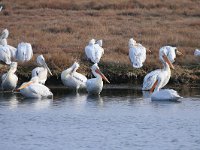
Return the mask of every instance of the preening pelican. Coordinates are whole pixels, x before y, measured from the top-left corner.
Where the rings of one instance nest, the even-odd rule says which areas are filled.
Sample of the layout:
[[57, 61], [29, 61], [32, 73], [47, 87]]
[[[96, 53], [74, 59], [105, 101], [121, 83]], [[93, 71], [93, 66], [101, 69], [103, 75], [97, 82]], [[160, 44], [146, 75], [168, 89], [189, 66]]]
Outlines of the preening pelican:
[[18, 44], [16, 55], [16, 58], [18, 61], [25, 62], [29, 61], [32, 57], [33, 55], [32, 47], [30, 43], [26, 43], [22, 42]]
[[161, 90], [153, 92], [151, 96], [151, 100], [154, 101], [176, 101], [181, 98], [183, 98], [177, 93], [178, 92], [172, 89], [161, 89]]
[[85, 52], [88, 59], [89, 59], [94, 63], [99, 63], [99, 62], [101, 58], [104, 53], [104, 49], [100, 46], [102, 46], [102, 40], [97, 41], [97, 43], [95, 43], [95, 39], [91, 39], [93, 40], [90, 40], [88, 45], [85, 47]]
[[146, 48], [140, 44], [138, 43], [136, 43], [136, 42], [132, 37], [129, 41], [129, 57], [132, 64], [134, 68], [141, 68], [146, 59]]
[[8, 47], [6, 46], [0, 45], [0, 61], [4, 62], [5, 64], [10, 65], [11, 63], [11, 53]]
[[79, 68], [79, 64], [77, 62], [73, 62], [75, 63], [69, 68], [65, 70], [61, 73], [61, 79], [64, 85], [69, 88], [72, 89], [76, 90], [76, 91], [80, 88], [85, 88], [86, 86], [86, 84], [87, 78], [83, 75], [75, 71]]
[[[178, 51], [176, 47], [170, 46], [164, 46], [160, 48], [159, 53], [159, 54], [163, 54], [162, 53], [166, 55], [171, 62], [172, 63], [176, 62], [175, 61], [176, 55], [184, 55], [179, 51]], [[163, 61], [163, 59], [164, 58], [160, 57], [161, 61]]]
[[89, 94], [100, 94], [100, 91], [101, 93], [103, 86], [103, 82], [102, 80], [103, 78], [106, 82], [111, 83], [108, 80], [100, 70], [97, 64], [95, 63], [91, 68], [93, 75], [97, 78], [88, 79], [86, 83], [86, 87]]
[[21, 94], [25, 97], [30, 98], [52, 98], [53, 96], [53, 94], [48, 87], [44, 86], [46, 85], [39, 84], [39, 78], [36, 76], [34, 77], [28, 82], [22, 84], [17, 90], [19, 90]]
[[146, 75], [143, 82], [143, 86], [142, 90], [150, 90], [150, 88], [153, 92], [154, 89], [157, 91], [161, 88], [165, 86], [168, 83], [171, 76], [171, 73], [170, 66], [173, 70], [174, 68], [174, 67], [168, 58], [164, 53], [160, 53], [160, 57], [163, 57], [161, 58], [160, 59], [163, 64], [163, 69], [158, 69], [154, 71], [153, 71]]
[[197, 48], [194, 52], [195, 57], [196, 56], [200, 56], [200, 50], [198, 49]]
[[14, 47], [9, 45], [8, 46], [7, 39], [9, 35], [9, 31], [6, 29], [4, 29], [1, 34], [0, 37], [0, 45], [5, 46], [8, 50], [9, 48], [9, 50], [11, 54], [11, 58], [15, 58], [16, 56], [16, 50], [18, 50]]
[[17, 69], [17, 62], [12, 62], [10, 66], [10, 68], [8, 72], [2, 75], [2, 82], [1, 84], [2, 90], [12, 90], [12, 91], [16, 88], [18, 80], [18, 78], [15, 74], [15, 73]]
[[44, 84], [45, 84], [45, 83], [47, 79], [47, 75], [49, 71], [50, 75], [52, 75], [51, 71], [50, 70], [45, 61], [45, 57], [44, 59], [43, 55], [39, 55], [37, 58], [37, 64], [42, 67], [36, 67], [36, 68], [32, 70], [32, 78], [36, 76], [38, 76], [39, 83]]
[[[159, 58], [162, 63], [165, 62], [165, 61], [163, 56], [167, 56], [167, 58], [171, 63], [175, 62], [176, 55], [184, 55], [181, 52], [176, 49], [176, 47], [166, 46], [162, 47], [161, 47], [159, 51]], [[143, 86], [142, 90], [150, 90], [154, 83], [158, 75], [162, 70], [163, 69], [158, 69], [153, 71], [152, 71], [146, 75], [143, 82]], [[165, 84], [162, 85], [161, 88], [165, 86], [168, 82], [170, 78], [171, 74], [171, 70], [169, 75], [168, 73], [169, 77], [168, 75], [168, 81], [166, 78]]]

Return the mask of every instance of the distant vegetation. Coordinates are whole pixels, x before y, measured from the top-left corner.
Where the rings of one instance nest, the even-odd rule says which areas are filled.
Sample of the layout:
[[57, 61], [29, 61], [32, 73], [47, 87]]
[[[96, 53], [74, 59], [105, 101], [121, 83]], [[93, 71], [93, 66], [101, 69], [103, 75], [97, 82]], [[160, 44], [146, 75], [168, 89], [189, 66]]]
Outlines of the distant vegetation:
[[[194, 50], [200, 47], [200, 13], [199, 8], [200, 4], [199, 0], [118, 0], [100, 0], [96, 1], [88, 0], [35, 0], [31, 1], [23, 0], [0, 0], [0, 5], [4, 5], [4, 9], [0, 14], [0, 29], [8, 28], [10, 35], [8, 41], [9, 44], [16, 47], [19, 42], [23, 41], [32, 43], [35, 56], [43, 53], [54, 75], [59, 76], [61, 71], [72, 65], [75, 60], [79, 61], [81, 66], [79, 72], [90, 76], [90, 65], [84, 58], [84, 49], [88, 42], [92, 38], [99, 39], [103, 39], [103, 46], [105, 53], [99, 65], [108, 77], [113, 83], [118, 82], [132, 82], [138, 78], [140, 83], [146, 73], [162, 66], [158, 58], [158, 51], [161, 46], [168, 45], [176, 45], [180, 51], [184, 53], [184, 57], [177, 57], [175, 65], [176, 69], [173, 73], [172, 80], [181, 83], [200, 82], [200, 59], [193, 56]], [[131, 37], [151, 50], [153, 54], [147, 54], [147, 59], [142, 69], [133, 69], [129, 61], [128, 54], [128, 41]], [[20, 64], [17, 74], [23, 76], [29, 76], [32, 70], [35, 66], [35, 58], [27, 64]]]

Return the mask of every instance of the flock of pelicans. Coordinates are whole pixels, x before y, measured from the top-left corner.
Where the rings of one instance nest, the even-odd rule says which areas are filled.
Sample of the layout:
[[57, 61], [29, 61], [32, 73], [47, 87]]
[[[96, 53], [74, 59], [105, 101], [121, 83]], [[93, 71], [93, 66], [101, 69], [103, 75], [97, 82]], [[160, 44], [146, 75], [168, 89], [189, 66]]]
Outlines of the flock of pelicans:
[[[33, 52], [32, 47], [30, 43], [19, 43], [17, 47], [18, 48], [8, 45], [7, 40], [9, 33], [8, 29], [4, 29], [0, 36], [0, 61], [6, 65], [10, 65], [10, 68], [7, 73], [3, 74], [1, 78], [1, 87], [3, 91], [19, 91], [22, 95], [26, 97], [33, 98], [52, 97], [53, 95], [49, 88], [45, 86], [45, 81], [46, 83], [48, 72], [51, 76], [52, 74], [50, 70], [45, 61], [45, 59], [42, 54], [37, 57], [37, 61], [38, 67], [32, 70], [32, 77], [30, 81], [23, 83], [20, 87], [16, 89], [18, 80], [18, 78], [15, 73], [17, 69], [17, 62], [26, 62], [30, 60], [33, 56]], [[102, 40], [95, 41], [93, 38], [85, 48], [85, 53], [89, 61], [93, 63], [91, 70], [95, 78], [88, 79], [83, 75], [75, 71], [79, 68], [78, 62], [74, 62], [72, 66], [61, 73], [61, 79], [64, 85], [69, 88], [78, 91], [79, 88], [86, 88], [89, 94], [98, 94], [102, 91], [103, 85], [103, 80], [110, 83], [103, 73], [99, 70], [98, 64], [101, 58], [104, 53], [104, 49], [102, 47]], [[175, 62], [176, 55], [184, 55], [175, 47], [169, 46], [165, 46], [160, 48], [159, 53], [159, 58], [164, 68], [155, 70], [147, 74], [144, 79], [143, 84], [142, 90], [148, 90], [152, 93], [151, 98], [153, 100], [177, 100], [182, 97], [180, 97], [177, 92], [171, 89], [162, 89], [169, 81], [171, 74], [170, 68], [174, 69], [173, 63]], [[142, 45], [138, 43], [132, 38], [128, 41], [129, 51], [129, 57], [133, 67], [136, 68], [141, 68], [146, 59], [146, 51], [149, 51]], [[200, 56], [200, 50], [196, 49], [193, 55]], [[11, 61], [15, 60], [16, 62]]]

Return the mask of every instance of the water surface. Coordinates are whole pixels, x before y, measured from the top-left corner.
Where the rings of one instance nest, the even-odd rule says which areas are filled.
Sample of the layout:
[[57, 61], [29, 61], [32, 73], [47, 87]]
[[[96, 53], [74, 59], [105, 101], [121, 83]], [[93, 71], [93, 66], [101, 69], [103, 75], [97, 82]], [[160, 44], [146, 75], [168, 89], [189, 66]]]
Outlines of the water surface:
[[192, 88], [188, 90], [185, 88], [177, 89], [180, 95], [184, 97], [180, 102], [152, 102], [148, 97], [148, 93], [142, 93], [140, 89], [123, 86], [118, 87], [111, 86], [108, 88], [104, 89], [100, 96], [89, 96], [84, 90], [77, 94], [62, 88], [56, 88], [52, 89], [54, 95], [54, 99], [44, 99], [40, 100], [34, 99], [25, 99], [19, 94], [0, 94], [0, 148], [3, 150], [53, 150], [57, 149], [62, 150], [71, 149], [96, 149], [100, 150], [104, 149], [108, 150], [115, 149], [123, 150], [142, 149], [150, 149], [154, 150], [167, 149], [186, 149], [199, 149], [200, 141], [200, 90], [197, 88]]

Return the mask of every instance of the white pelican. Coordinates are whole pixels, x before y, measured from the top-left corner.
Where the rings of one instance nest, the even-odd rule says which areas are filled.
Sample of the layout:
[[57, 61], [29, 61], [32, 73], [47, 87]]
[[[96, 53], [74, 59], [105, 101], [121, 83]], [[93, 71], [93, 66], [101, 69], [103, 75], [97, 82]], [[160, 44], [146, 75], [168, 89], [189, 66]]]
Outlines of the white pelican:
[[39, 78], [36, 76], [34, 77], [28, 82], [22, 84], [17, 90], [19, 90], [21, 94], [25, 97], [30, 98], [49, 98], [51, 97], [52, 99], [53, 95], [53, 94], [48, 87], [44, 86], [46, 85], [39, 84]]
[[154, 90], [155, 87], [157, 91], [158, 90], [163, 87], [168, 83], [171, 76], [171, 73], [170, 66], [173, 70], [174, 68], [174, 67], [168, 58], [164, 53], [160, 53], [160, 57], [161, 57], [163, 58], [161, 60], [161, 58], [160, 59], [163, 64], [163, 69], [158, 69], [154, 71], [153, 71], [146, 75], [144, 79], [143, 86], [142, 90]]
[[6, 29], [4, 29], [1, 34], [0, 37], [0, 45], [5, 46], [8, 50], [9, 48], [9, 50], [11, 54], [11, 58], [15, 58], [16, 56], [16, 50], [18, 50], [14, 47], [9, 45], [8, 46], [7, 39], [9, 35], [9, 31]]
[[10, 66], [10, 68], [8, 72], [2, 75], [2, 82], [1, 84], [2, 90], [12, 90], [12, 91], [16, 88], [18, 80], [18, 78], [15, 74], [15, 73], [17, 69], [17, 62], [12, 62]]
[[195, 57], [196, 56], [200, 56], [200, 50], [198, 49], [197, 48], [194, 52]]
[[[162, 56], [167, 56], [167, 60], [168, 59], [171, 63], [175, 62], [176, 54], [179, 55], [183, 55], [182, 53], [178, 51], [175, 47], [167, 46], [163, 46], [165, 47], [160, 48], [159, 53], [159, 58], [162, 63], [167, 61], [164, 60], [165, 57]], [[143, 82], [143, 86], [142, 90], [150, 90], [154, 83], [158, 75], [162, 70], [163, 69], [158, 69], [153, 71], [152, 71], [146, 75]], [[168, 73], [169, 77], [168, 75], [168, 80], [166, 80], [165, 84], [162, 85], [161, 88], [165, 86], [168, 82], [171, 75], [171, 70], [169, 75]]]
[[2, 11], [3, 7], [2, 5], [0, 8], [0, 13]]
[[136, 43], [136, 42], [132, 37], [129, 41], [129, 57], [132, 64], [134, 68], [141, 68], [146, 59], [146, 48], [140, 44], [138, 43]]
[[172, 89], [161, 89], [161, 90], [153, 92], [151, 96], [151, 100], [154, 101], [176, 101], [181, 98], [183, 98], [179, 95], [178, 95], [177, 91], [176, 91]]
[[94, 39], [93, 39], [91, 40], [90, 40], [88, 45], [85, 47], [85, 51], [87, 58], [93, 62], [94, 63], [99, 63], [99, 62], [101, 58], [104, 53], [104, 49], [100, 46], [102, 46], [102, 40], [97, 41], [97, 42], [96, 44]]
[[30, 43], [26, 43], [22, 42], [18, 44], [16, 55], [16, 58], [18, 61], [25, 62], [29, 61], [32, 57], [33, 55], [32, 47]]
[[83, 75], [75, 71], [79, 68], [79, 64], [77, 62], [73, 62], [75, 63], [69, 68], [65, 70], [61, 73], [61, 79], [64, 85], [69, 88], [71, 89], [75, 89], [76, 91], [80, 88], [85, 88], [86, 86], [86, 84], [87, 78]]
[[5, 64], [10, 65], [11, 63], [11, 53], [8, 47], [6, 46], [0, 45], [0, 61], [4, 62]]
[[[184, 55], [179, 51], [178, 51], [176, 47], [170, 46], [164, 46], [160, 48], [159, 53], [160, 54], [164, 53], [168, 58], [171, 62], [172, 63], [176, 62], [175, 61], [176, 55]], [[161, 61], [163, 61], [163, 59], [164, 58], [160, 57]]]
[[103, 86], [103, 84], [102, 77], [106, 82], [111, 83], [108, 80], [100, 70], [97, 64], [95, 63], [91, 68], [93, 75], [97, 78], [88, 79], [86, 83], [86, 87], [89, 94], [100, 94], [100, 91], [101, 93]]
[[47, 79], [47, 75], [49, 71], [50, 75], [52, 75], [52, 74], [50, 70], [45, 61], [45, 57], [44, 59], [43, 55], [39, 55], [37, 58], [37, 64], [42, 67], [36, 67], [36, 68], [32, 70], [32, 77], [38, 76], [39, 80], [39, 83], [44, 84], [45, 84], [45, 83]]

